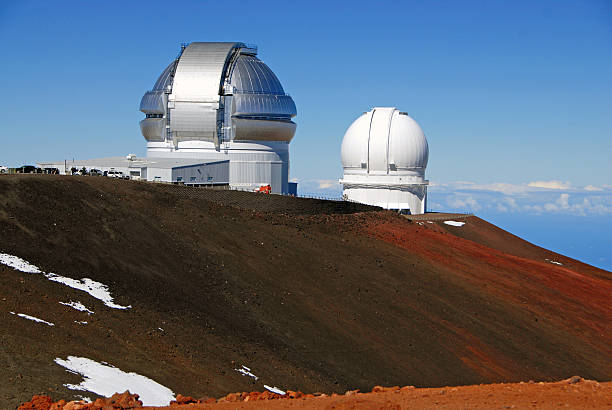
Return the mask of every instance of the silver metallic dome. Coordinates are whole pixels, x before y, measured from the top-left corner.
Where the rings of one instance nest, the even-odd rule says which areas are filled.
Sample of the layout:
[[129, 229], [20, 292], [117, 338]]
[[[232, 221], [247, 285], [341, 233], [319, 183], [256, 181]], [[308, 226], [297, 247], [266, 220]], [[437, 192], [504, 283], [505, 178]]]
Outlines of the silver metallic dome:
[[236, 61], [231, 78], [231, 84], [234, 88], [234, 93], [255, 94], [261, 94], [284, 95], [284, 91], [280, 82], [276, 76], [268, 66], [256, 57], [252, 55], [240, 55]]
[[295, 132], [296, 124], [291, 120], [297, 113], [293, 99], [285, 93], [280, 81], [268, 66], [256, 57], [257, 50], [242, 43], [200, 43], [194, 42], [183, 48], [179, 57], [165, 68], [152, 89], [143, 96], [140, 109], [147, 117], [140, 123], [143, 136], [150, 142], [171, 142], [176, 146], [182, 141], [213, 141], [218, 148], [223, 141], [291, 141]]

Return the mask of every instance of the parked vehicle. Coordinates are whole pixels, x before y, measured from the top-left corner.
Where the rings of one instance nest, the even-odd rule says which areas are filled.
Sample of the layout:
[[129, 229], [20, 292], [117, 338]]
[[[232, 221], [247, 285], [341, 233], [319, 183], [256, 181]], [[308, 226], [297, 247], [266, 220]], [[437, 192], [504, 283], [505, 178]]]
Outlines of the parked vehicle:
[[8, 167], [4, 166], [0, 166], [0, 173], [8, 173], [9, 170]]
[[36, 167], [37, 166], [29, 165], [24, 165], [16, 169], [16, 172], [19, 173], [40, 173], [41, 171], [41, 169]]
[[114, 170], [109, 170], [111, 171], [108, 171], [106, 176], [111, 178], [115, 178], [124, 179], [126, 178], [125, 174], [123, 172]]

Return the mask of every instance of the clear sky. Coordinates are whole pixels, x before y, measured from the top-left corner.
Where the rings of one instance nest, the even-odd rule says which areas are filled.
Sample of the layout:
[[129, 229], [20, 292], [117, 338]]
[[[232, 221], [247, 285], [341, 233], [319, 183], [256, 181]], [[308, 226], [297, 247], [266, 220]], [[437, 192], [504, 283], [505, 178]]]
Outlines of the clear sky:
[[239, 41], [259, 45], [259, 57], [271, 67], [296, 102], [298, 130], [291, 146], [291, 177], [300, 181], [301, 192], [338, 193], [337, 179], [341, 177], [340, 146], [344, 131], [358, 115], [374, 106], [395, 106], [413, 116], [425, 130], [431, 149], [427, 177], [432, 183], [430, 203], [438, 209], [504, 213], [521, 212], [612, 217], [612, 3], [608, 1], [418, 1], [376, 2], [154, 1], [79, 1], [3, 1], [0, 5], [0, 45], [4, 64], [0, 65], [4, 98], [0, 100], [0, 165], [16, 166], [43, 160], [82, 159], [133, 153], [144, 156], [145, 144], [137, 122], [144, 117], [138, 110], [141, 94], [151, 88], [164, 67], [178, 54], [181, 43], [195, 41]]

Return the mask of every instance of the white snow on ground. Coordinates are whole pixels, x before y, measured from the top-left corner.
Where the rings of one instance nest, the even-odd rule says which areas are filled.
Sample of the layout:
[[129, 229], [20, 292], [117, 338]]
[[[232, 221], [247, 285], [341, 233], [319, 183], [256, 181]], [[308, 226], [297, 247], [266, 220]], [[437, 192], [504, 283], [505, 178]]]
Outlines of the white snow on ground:
[[54, 324], [50, 322], [37, 318], [33, 316], [28, 315], [21, 313], [16, 313], [11, 311], [10, 313], [26, 319], [41, 323], [44, 323], [50, 326], [54, 326]]
[[74, 321], [75, 323], [85, 325], [89, 323], [86, 321]]
[[131, 305], [127, 306], [122, 306], [114, 303], [107, 286], [101, 283], [88, 278], [77, 280], [61, 276], [54, 273], [46, 273], [42, 271], [37, 267], [18, 257], [0, 252], [0, 263], [4, 264], [17, 270], [27, 273], [41, 273], [49, 280], [64, 284], [70, 287], [87, 292], [93, 297], [99, 299], [108, 307], [119, 309], [126, 309], [131, 308]]
[[88, 313], [89, 314], [93, 314], [94, 312], [85, 307], [82, 303], [78, 302], [74, 302], [73, 301], [69, 302], [58, 302], [63, 305], [69, 306], [79, 311], [83, 311]]
[[285, 392], [276, 387], [272, 387], [264, 384], [264, 388], [265, 388], [270, 391], [277, 394], [283, 395], [287, 394]]
[[27, 273], [42, 273], [42, 271], [37, 267], [18, 257], [4, 253], [0, 253], [0, 263], [8, 266], [14, 269]]
[[88, 293], [95, 298], [100, 300], [108, 307], [119, 309], [126, 309], [131, 308], [131, 305], [127, 306], [122, 306], [114, 303], [107, 286], [101, 283], [88, 278], [84, 278], [80, 280], [76, 280], [71, 278], [65, 277], [52, 273], [46, 273], [45, 275], [49, 280], [61, 283], [73, 288], [84, 291]]
[[445, 224], [453, 226], [460, 227], [464, 225], [465, 223], [466, 222], [449, 221], [444, 221]]
[[55, 363], [66, 368], [68, 371], [82, 375], [84, 379], [79, 385], [67, 384], [63, 384], [67, 389], [92, 392], [102, 396], [109, 397], [117, 392], [121, 392], [128, 390], [133, 394], [138, 394], [140, 398], [145, 406], [167, 406], [171, 401], [175, 399], [174, 394], [170, 389], [144, 376], [132, 372], [128, 373], [122, 371], [116, 367], [104, 365], [93, 360], [82, 357], [68, 356], [66, 360], [56, 358]]
[[544, 259], [547, 261], [553, 264], [560, 265], [558, 266], [563, 266], [563, 264], [559, 262], [548, 259]]
[[248, 376], [253, 378], [258, 381], [258, 377], [252, 373], [251, 374], [251, 369], [243, 365], [242, 365], [240, 369], [233, 369], [236, 371], [240, 373], [244, 376]]

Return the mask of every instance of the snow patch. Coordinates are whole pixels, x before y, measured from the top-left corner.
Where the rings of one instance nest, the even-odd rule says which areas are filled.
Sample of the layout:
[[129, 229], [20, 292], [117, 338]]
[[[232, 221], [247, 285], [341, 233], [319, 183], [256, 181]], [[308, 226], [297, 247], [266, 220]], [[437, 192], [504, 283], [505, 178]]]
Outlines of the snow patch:
[[89, 323], [86, 321], [73, 321], [78, 324], [85, 325]]
[[115, 393], [127, 390], [134, 394], [139, 394], [140, 398], [145, 406], [168, 406], [169, 402], [175, 399], [174, 394], [170, 389], [144, 376], [132, 372], [128, 373], [124, 372], [116, 367], [104, 365], [93, 360], [82, 357], [68, 356], [66, 360], [55, 358], [55, 363], [67, 369], [68, 371], [82, 375], [84, 379], [79, 385], [67, 384], [63, 385], [71, 390], [88, 391], [102, 396], [109, 397]]
[[16, 313], [11, 311], [10, 313], [26, 319], [41, 323], [44, 323], [50, 326], [54, 326], [54, 324], [50, 322], [40, 319], [36, 317], [21, 313]]
[[78, 302], [74, 302], [72, 301], [70, 302], [59, 302], [60, 304], [68, 306], [73, 308], [79, 311], [83, 311], [88, 313], [89, 314], [93, 314], [94, 312], [85, 307], [82, 303]]
[[560, 262], [554, 261], [555, 260], [545, 259], [547, 261], [553, 264], [560, 265], [558, 266], [562, 266], [564, 265]]
[[453, 226], [460, 227], [464, 225], [465, 223], [466, 222], [449, 221], [444, 221], [445, 224]]
[[0, 253], [0, 263], [8, 266], [16, 270], [27, 273], [43, 273], [39, 268], [16, 256], [11, 255], [3, 253]]
[[264, 388], [265, 388], [270, 391], [277, 394], [281, 395], [285, 395], [286, 393], [278, 388], [276, 387], [272, 387], [264, 384]]
[[107, 286], [101, 283], [88, 278], [84, 278], [80, 280], [76, 280], [71, 278], [65, 277], [52, 273], [44, 273], [48, 280], [54, 281], [79, 290], [85, 291], [93, 297], [103, 302], [108, 307], [119, 309], [126, 309], [131, 308], [131, 305], [127, 306], [118, 305], [114, 303]]
[[131, 305], [123, 306], [115, 304], [107, 286], [101, 283], [88, 278], [77, 280], [52, 273], [45, 273], [36, 266], [16, 256], [0, 253], [0, 263], [25, 273], [41, 273], [49, 280], [64, 284], [70, 287], [87, 292], [93, 297], [102, 301], [108, 307], [119, 309], [126, 309], [131, 308]]
[[243, 365], [242, 365], [240, 369], [233, 369], [236, 371], [240, 373], [244, 376], [248, 376], [253, 378], [256, 380], [258, 380], [258, 376], [255, 375], [250, 371], [251, 369]]

